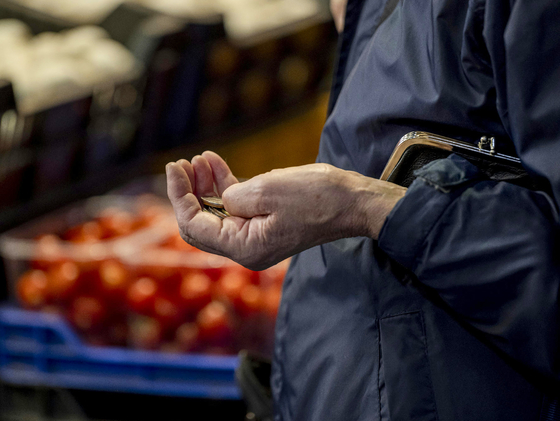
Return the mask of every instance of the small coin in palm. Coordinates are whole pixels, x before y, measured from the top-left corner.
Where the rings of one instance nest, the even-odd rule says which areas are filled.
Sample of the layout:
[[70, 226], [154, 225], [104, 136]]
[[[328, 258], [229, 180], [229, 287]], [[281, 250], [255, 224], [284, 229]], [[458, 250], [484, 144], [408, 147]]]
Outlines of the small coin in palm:
[[224, 209], [223, 200], [219, 197], [200, 197], [203, 205], [203, 211], [205, 211], [219, 217], [221, 219], [223, 219], [231, 215]]

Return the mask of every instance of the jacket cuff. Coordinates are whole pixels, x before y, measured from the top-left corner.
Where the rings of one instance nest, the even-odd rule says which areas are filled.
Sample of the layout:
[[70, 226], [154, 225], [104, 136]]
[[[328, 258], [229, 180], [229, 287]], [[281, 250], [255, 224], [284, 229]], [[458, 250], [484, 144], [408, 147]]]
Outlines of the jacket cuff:
[[451, 203], [459, 197], [469, 187], [483, 178], [478, 168], [465, 159], [456, 155], [452, 155], [448, 158], [433, 161], [415, 172], [416, 178], [405, 195], [397, 204], [387, 218], [380, 232], [378, 244], [391, 258], [410, 270], [415, 271], [418, 262], [417, 257], [422, 250], [425, 239]]

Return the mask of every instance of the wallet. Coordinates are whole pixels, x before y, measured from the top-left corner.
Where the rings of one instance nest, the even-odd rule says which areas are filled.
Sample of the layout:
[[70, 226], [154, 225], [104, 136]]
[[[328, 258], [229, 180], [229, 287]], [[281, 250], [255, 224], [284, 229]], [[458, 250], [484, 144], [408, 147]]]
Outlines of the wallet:
[[432, 161], [445, 158], [452, 154], [456, 154], [466, 159], [476, 166], [487, 178], [498, 181], [507, 181], [534, 190], [540, 190], [537, 180], [524, 169], [518, 157], [496, 151], [495, 138], [483, 136], [476, 145], [471, 143], [431, 133], [420, 131], [413, 131], [402, 137], [397, 144], [380, 178], [382, 180], [388, 181], [408, 188], [415, 178], [415, 171]]

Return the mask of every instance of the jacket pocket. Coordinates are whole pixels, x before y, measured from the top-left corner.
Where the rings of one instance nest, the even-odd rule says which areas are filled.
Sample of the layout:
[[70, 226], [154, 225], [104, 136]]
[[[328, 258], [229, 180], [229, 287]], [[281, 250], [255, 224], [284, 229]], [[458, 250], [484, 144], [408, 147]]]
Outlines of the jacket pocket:
[[409, 313], [379, 319], [380, 351], [379, 380], [380, 418], [392, 421], [431, 421], [438, 420], [428, 358], [428, 353], [425, 329], [421, 311]]

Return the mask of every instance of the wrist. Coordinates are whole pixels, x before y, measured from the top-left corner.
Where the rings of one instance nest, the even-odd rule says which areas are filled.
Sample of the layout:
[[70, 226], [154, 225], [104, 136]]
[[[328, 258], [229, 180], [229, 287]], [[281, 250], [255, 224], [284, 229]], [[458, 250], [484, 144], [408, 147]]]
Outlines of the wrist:
[[352, 199], [351, 202], [352, 215], [350, 224], [351, 236], [366, 236], [377, 240], [382, 227], [387, 217], [400, 199], [405, 195], [407, 189], [398, 185], [353, 173], [354, 179], [350, 187]]

